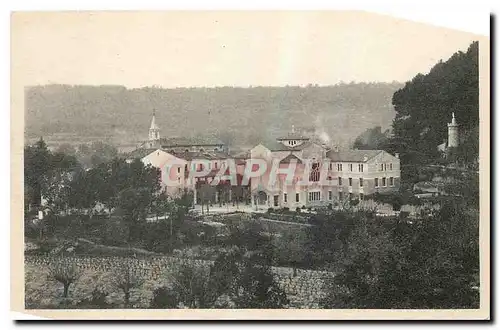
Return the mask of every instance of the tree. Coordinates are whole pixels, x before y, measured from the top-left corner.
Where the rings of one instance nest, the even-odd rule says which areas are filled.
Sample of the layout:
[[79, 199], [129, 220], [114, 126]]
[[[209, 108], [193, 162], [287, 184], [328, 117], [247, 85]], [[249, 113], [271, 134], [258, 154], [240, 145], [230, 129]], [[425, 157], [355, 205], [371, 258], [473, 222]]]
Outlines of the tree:
[[114, 285], [121, 290], [124, 294], [124, 308], [130, 308], [130, 294], [132, 289], [136, 289], [140, 287], [144, 282], [144, 277], [133, 270], [130, 266], [130, 260], [125, 259], [120, 262], [118, 267], [113, 273], [112, 281]]
[[41, 138], [32, 146], [26, 146], [24, 149], [24, 171], [25, 183], [28, 189], [25, 190], [26, 202], [30, 205], [39, 206], [41, 202], [42, 190], [44, 187], [51, 164], [50, 157], [50, 153], [44, 140]]
[[57, 281], [63, 285], [63, 296], [64, 298], [68, 297], [69, 289], [70, 285], [78, 280], [81, 275], [81, 271], [73, 264], [65, 260], [60, 260], [52, 263], [49, 267], [48, 275], [49, 279]]
[[353, 149], [366, 150], [383, 150], [387, 149], [389, 141], [389, 130], [382, 132], [380, 125], [373, 128], [368, 129], [356, 138], [353, 145]]
[[175, 308], [181, 306], [192, 308], [284, 308], [289, 302], [284, 292], [275, 281], [269, 267], [259, 263], [259, 257], [246, 256], [237, 249], [229, 253], [220, 255], [211, 266], [183, 263], [172, 275], [171, 285], [163, 287], [155, 291], [150, 305], [154, 308]]
[[152, 197], [149, 191], [143, 188], [128, 188], [120, 192], [118, 199], [118, 206], [124, 222], [128, 230], [128, 242], [130, 243], [135, 237], [134, 235], [139, 221], [146, 219], [148, 211], [152, 201]]
[[[393, 137], [391, 141], [392, 152], [400, 152], [401, 164], [419, 164], [438, 159], [442, 157], [437, 150], [437, 146], [447, 139], [447, 124], [454, 112], [461, 131], [474, 130], [479, 124], [478, 41], [469, 46], [467, 52], [458, 52], [445, 62], [440, 61], [426, 75], [418, 74], [402, 88], [394, 93], [392, 102], [396, 112], [396, 116], [393, 122]], [[470, 149], [473, 154], [471, 158], [477, 158], [476, 150]]]
[[327, 296], [322, 303], [325, 308], [413, 308], [419, 309], [434, 308], [478, 308], [479, 296], [477, 291], [479, 271], [479, 236], [477, 212], [472, 212], [459, 202], [451, 200], [443, 203], [438, 211], [429, 210], [410, 222], [402, 222], [397, 219], [382, 219], [359, 216], [354, 223], [354, 228], [347, 239], [349, 243], [344, 250], [339, 250], [331, 265], [336, 271], [336, 275], [331, 280]]

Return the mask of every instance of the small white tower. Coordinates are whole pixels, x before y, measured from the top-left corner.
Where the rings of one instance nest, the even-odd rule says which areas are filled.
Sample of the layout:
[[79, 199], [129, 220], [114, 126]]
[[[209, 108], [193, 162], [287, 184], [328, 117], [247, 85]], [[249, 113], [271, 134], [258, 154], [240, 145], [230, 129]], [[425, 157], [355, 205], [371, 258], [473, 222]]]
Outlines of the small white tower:
[[156, 123], [155, 115], [155, 111], [153, 109], [153, 115], [149, 131], [149, 141], [156, 141], [160, 140], [160, 135], [159, 128]]
[[451, 123], [448, 123], [448, 146], [446, 147], [458, 147], [459, 143], [458, 128], [455, 117], [454, 112], [452, 114], [452, 119]]

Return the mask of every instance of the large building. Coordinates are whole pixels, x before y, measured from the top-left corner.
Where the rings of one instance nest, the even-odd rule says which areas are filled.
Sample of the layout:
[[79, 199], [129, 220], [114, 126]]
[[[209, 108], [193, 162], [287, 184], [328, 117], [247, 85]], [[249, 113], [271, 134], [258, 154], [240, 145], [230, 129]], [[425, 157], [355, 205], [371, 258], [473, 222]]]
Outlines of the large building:
[[[287, 136], [279, 138], [273, 143], [265, 145], [260, 144], [251, 150], [251, 159], [263, 159], [269, 168], [274, 169], [251, 181], [252, 203], [257, 206], [296, 208], [331, 204], [351, 198], [363, 199], [366, 195], [370, 195], [378, 192], [383, 193], [398, 190], [400, 183], [400, 162], [398, 157], [381, 150], [347, 150], [341, 151], [313, 141], [309, 138], [293, 133]], [[287, 171], [293, 174], [293, 180], [286, 176]], [[277, 168], [280, 174], [273, 178], [273, 173]]]
[[[200, 193], [204, 191], [203, 187], [212, 183], [217, 183], [210, 201], [215, 203], [219, 202], [224, 191], [225, 201], [230, 201], [239, 195], [240, 201], [244, 190], [244, 200], [256, 208], [309, 207], [332, 204], [350, 199], [360, 199], [377, 192], [383, 193], [398, 190], [400, 183], [400, 163], [398, 155], [392, 155], [382, 150], [339, 150], [297, 133], [293, 129], [288, 135], [280, 137], [271, 143], [262, 143], [254, 147], [247, 153], [242, 153], [238, 158], [232, 157], [226, 152], [223, 144], [216, 141], [205, 142], [201, 139], [161, 139], [154, 114], [149, 131], [149, 140], [128, 156], [129, 160], [139, 158], [144, 163], [160, 168], [162, 172], [162, 184], [167, 193], [174, 195], [189, 190], [194, 192], [196, 203], [201, 201]], [[230, 183], [227, 176], [233, 170], [236, 180]], [[222, 185], [226, 190], [221, 190]]]

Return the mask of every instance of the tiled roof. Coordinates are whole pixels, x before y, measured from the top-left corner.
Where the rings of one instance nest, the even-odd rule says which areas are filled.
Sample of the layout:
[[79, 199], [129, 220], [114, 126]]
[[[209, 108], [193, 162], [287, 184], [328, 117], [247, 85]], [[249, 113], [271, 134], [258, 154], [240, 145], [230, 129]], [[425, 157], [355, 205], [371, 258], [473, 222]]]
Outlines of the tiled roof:
[[207, 160], [213, 160], [226, 159], [230, 157], [228, 154], [221, 152], [192, 152], [189, 151], [185, 152], [168, 152], [179, 158], [186, 160], [202, 159]]
[[262, 143], [265, 147], [272, 151], [299, 151], [304, 149], [311, 145], [312, 143], [308, 141], [306, 141], [301, 144], [293, 146], [294, 147], [287, 146], [277, 141], [273, 141], [273, 142]]
[[221, 145], [225, 144], [217, 138], [209, 137], [171, 137], [169, 138], [162, 138], [160, 142], [163, 147], [172, 147], [193, 146], [204, 146]]
[[290, 154], [279, 162], [281, 163], [279, 164], [288, 164], [292, 162], [294, 162], [298, 164], [301, 164], [302, 162], [298, 157], [292, 154]]
[[343, 150], [341, 151], [329, 150], [326, 155], [331, 161], [335, 161], [358, 162], [364, 162], [374, 157], [384, 151], [380, 150]]
[[129, 159], [133, 159], [137, 158], [141, 159], [144, 157], [157, 150], [156, 148], [140, 148], [136, 149], [127, 154], [126, 153], [126, 158]]
[[291, 133], [285, 136], [282, 136], [277, 138], [278, 142], [280, 140], [308, 140], [311, 138], [307, 137], [306, 137], [296, 133]]

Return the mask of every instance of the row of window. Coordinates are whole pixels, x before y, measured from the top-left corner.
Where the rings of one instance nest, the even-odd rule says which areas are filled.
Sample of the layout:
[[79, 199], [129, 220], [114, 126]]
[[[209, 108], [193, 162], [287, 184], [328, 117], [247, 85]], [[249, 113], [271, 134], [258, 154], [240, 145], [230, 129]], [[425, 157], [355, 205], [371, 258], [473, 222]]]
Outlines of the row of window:
[[[393, 163], [381, 163], [383, 164], [379, 164], [378, 170], [381, 171], [393, 170]], [[341, 163], [336, 163], [336, 168], [338, 172], [342, 172], [343, 170], [343, 164]], [[357, 164], [357, 168], [358, 172], [364, 172], [364, 164]], [[348, 170], [349, 172], [353, 172], [353, 164], [348, 164]], [[333, 163], [330, 163], [329, 168], [331, 170], [333, 170]]]
[[[204, 168], [204, 164], [200, 163], [198, 164], [197, 165], [197, 171], [202, 171]], [[217, 160], [214, 164], [213, 169], [219, 169], [219, 168]], [[211, 170], [212, 168], [212, 164], [213, 163], [209, 162], [206, 164], [208, 165], [208, 169]], [[224, 161], [222, 161], [221, 166], [224, 167], [226, 165]], [[187, 171], [187, 166], [186, 169]]]
[[[382, 177], [384, 178], [381, 178], [381, 186], [387, 186], [387, 181], [389, 182], [389, 186], [394, 186], [394, 177], [390, 177], [389, 176], [388, 181], [386, 177]], [[359, 187], [363, 187], [364, 185], [364, 180], [363, 178], [359, 178]], [[342, 177], [338, 177], [338, 185], [341, 186], [343, 185], [343, 179]], [[348, 178], [348, 184], [351, 188], [353, 184], [353, 180], [352, 178]], [[375, 178], [374, 180], [375, 184], [375, 187], [379, 187], [379, 178]]]
[[379, 165], [379, 171], [387, 171], [389, 168], [389, 170], [393, 170], [393, 164], [391, 163], [382, 163], [380, 164]]
[[[319, 191], [315, 191], [313, 192], [309, 192], [308, 195], [308, 200], [309, 202], [316, 201], [320, 201], [321, 199], [321, 192]], [[333, 200], [333, 193], [330, 189], [328, 192], [328, 199], [329, 201]], [[284, 203], [288, 203], [288, 193], [283, 193]], [[339, 192], [339, 200], [343, 200], [344, 198], [344, 194], [343, 192]], [[300, 202], [300, 194], [296, 192], [296, 202]], [[363, 200], [364, 196], [364, 194], [360, 192], [358, 196], [360, 200]], [[354, 197], [353, 193], [348, 193], [348, 195], [349, 199], [355, 198]]]
[[[284, 203], [288, 203], [288, 198], [287, 193], [284, 193]], [[296, 193], [296, 202], [300, 202], [300, 194], [298, 193]]]
[[[338, 172], [342, 172], [343, 170], [343, 164], [341, 163], [337, 163], [336, 166]], [[359, 172], [364, 172], [364, 164], [357, 164], [358, 173]], [[353, 164], [348, 164], [348, 170], [349, 172], [353, 172]], [[329, 170], [333, 170], [333, 163], [330, 163], [329, 168]]]
[[[320, 201], [321, 199], [321, 192], [317, 191], [319, 192], [309, 192], [308, 195], [308, 201]], [[328, 199], [329, 201], [333, 200], [333, 193], [332, 191], [328, 191]], [[343, 192], [339, 192], [339, 200], [343, 200], [344, 199], [344, 195]], [[362, 193], [359, 194], [359, 199], [362, 200], [364, 199], [364, 194]], [[354, 198], [354, 194], [350, 193], [348, 195], [350, 199]], [[286, 196], [285, 198], [285, 203], [286, 201]]]

